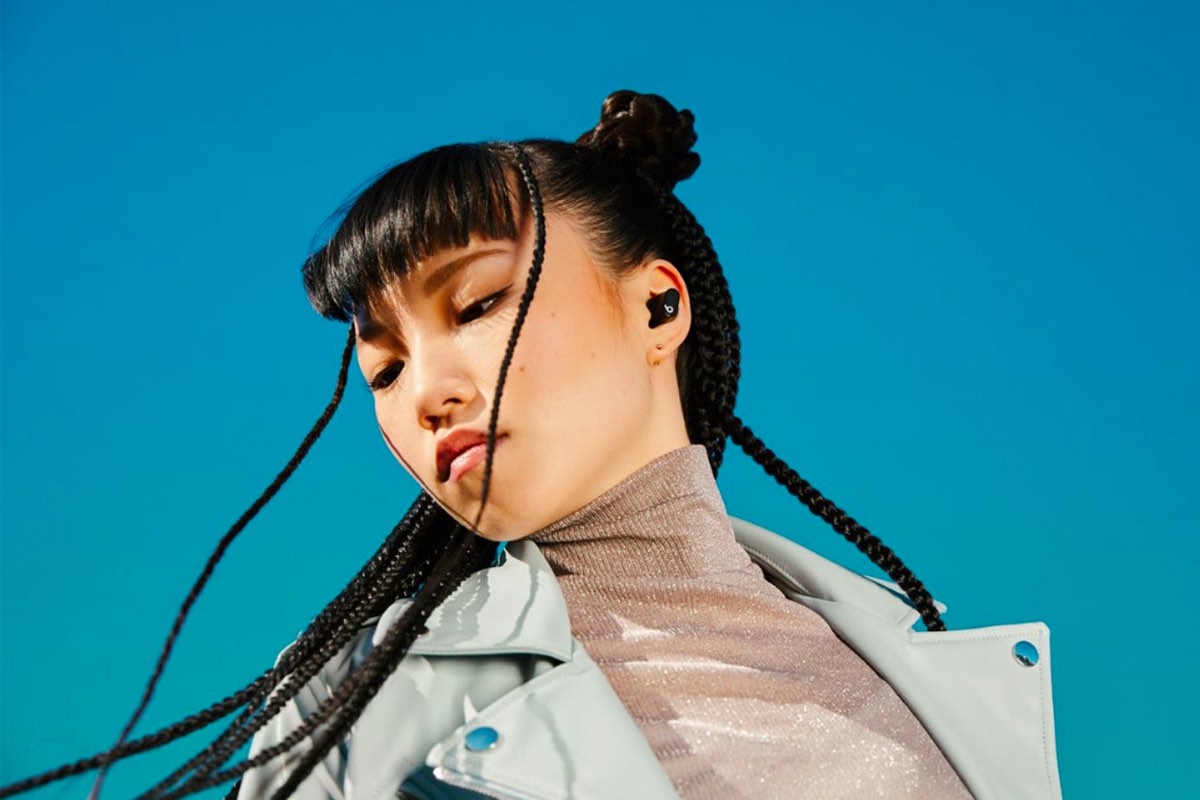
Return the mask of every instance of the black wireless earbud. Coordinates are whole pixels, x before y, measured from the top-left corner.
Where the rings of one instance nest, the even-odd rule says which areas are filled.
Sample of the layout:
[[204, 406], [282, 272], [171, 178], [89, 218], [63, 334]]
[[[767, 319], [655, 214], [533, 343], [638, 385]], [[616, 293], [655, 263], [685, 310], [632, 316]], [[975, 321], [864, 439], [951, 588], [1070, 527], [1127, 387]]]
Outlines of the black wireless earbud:
[[652, 315], [648, 326], [652, 328], [669, 321], [677, 316], [679, 309], [680, 295], [677, 289], [672, 288], [662, 293], [653, 295], [646, 305]]

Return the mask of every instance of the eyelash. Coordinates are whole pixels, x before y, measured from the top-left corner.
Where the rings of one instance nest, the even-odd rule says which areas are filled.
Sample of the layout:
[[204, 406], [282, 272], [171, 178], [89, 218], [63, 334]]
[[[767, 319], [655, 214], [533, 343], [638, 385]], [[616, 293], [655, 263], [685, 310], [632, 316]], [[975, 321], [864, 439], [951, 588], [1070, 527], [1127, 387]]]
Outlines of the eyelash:
[[[511, 285], [501, 290], [492, 294], [469, 306], [459, 315], [459, 324], [466, 324], [477, 319], [485, 314], [508, 293]], [[481, 309], [478, 316], [467, 318], [467, 313], [477, 308]], [[491, 301], [487, 308], [482, 307]]]
[[[496, 303], [503, 299], [511, 287], [511, 285], [470, 305], [459, 316], [458, 321], [460, 325], [469, 323], [481, 317], [490, 311]], [[377, 391], [387, 388], [395, 381], [403, 367], [403, 362], [393, 362], [378, 372], [367, 384], [369, 391]], [[468, 313], [477, 308], [480, 308], [479, 315], [468, 317]], [[491, 304], [483, 308], [490, 300]]]
[[381, 390], [387, 388], [398, 377], [400, 370], [404, 367], [403, 362], [393, 362], [378, 372], [367, 384], [367, 388], [372, 392]]

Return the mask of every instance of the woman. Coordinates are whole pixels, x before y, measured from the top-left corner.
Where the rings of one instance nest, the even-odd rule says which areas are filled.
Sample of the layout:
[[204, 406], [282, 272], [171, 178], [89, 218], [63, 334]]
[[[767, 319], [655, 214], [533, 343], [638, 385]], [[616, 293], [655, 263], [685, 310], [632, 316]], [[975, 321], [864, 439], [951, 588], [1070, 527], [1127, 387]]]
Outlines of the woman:
[[[72, 774], [160, 744], [241, 709], [222, 735], [143, 797], [178, 797], [237, 778], [237, 798], [882, 797], [1057, 797], [1047, 633], [1042, 624], [946, 632], [936, 600], [889, 549], [795, 474], [733, 414], [739, 371], [738, 327], [728, 289], [709, 239], [672, 189], [698, 167], [692, 116], [657, 96], [621, 91], [607, 97], [599, 124], [574, 143], [547, 140], [438, 147], [390, 170], [356, 198], [332, 238], [304, 264], [304, 285], [317, 312], [350, 325], [336, 397], [285, 472], [221, 543], [215, 558], [302, 458], [338, 403], [352, 354], [371, 389], [382, 439], [424, 490], [377, 554], [265, 674], [232, 697], [152, 737], [125, 743], [139, 708], [113, 751], [63, 769]], [[859, 577], [780, 537], [727, 515], [715, 481], [729, 437], [784, 486], [874, 560], [896, 583]], [[250, 740], [248, 761], [226, 763]], [[918, 615], [929, 631], [910, 630]]]

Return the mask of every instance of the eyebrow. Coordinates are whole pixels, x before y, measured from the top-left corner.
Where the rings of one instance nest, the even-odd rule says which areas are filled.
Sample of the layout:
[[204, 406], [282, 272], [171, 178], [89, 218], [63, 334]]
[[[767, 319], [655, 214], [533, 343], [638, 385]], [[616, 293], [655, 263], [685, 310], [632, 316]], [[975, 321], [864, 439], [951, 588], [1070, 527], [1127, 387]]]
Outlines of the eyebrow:
[[[507, 252], [504, 248], [493, 248], [472, 252], [451, 260], [432, 271], [423, 281], [421, 287], [422, 294], [427, 297], [433, 295], [469, 264], [482, 257]], [[359, 327], [358, 339], [362, 341], [370, 341], [387, 332], [383, 324], [372, 318], [368, 318], [364, 324]]]
[[469, 253], [447, 262], [428, 275], [423, 282], [422, 292], [427, 297], [431, 296], [466, 266], [481, 257], [506, 252], [504, 248], [492, 248]]

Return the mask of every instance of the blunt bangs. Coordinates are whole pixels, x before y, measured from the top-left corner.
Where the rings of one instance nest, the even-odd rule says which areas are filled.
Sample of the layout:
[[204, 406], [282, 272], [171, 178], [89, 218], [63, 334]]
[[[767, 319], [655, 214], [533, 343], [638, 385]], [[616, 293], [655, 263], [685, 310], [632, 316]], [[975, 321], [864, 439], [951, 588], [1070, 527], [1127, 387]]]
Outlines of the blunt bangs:
[[512, 169], [509, 153], [498, 143], [474, 143], [440, 146], [389, 169], [354, 198], [329, 241], [310, 255], [302, 267], [304, 286], [313, 308], [326, 318], [347, 322], [375, 289], [380, 290], [391, 278], [404, 276], [413, 265], [445, 249], [467, 246], [472, 235], [492, 239], [514, 239], [518, 236], [517, 220], [526, 210], [528, 199], [518, 191], [515, 205], [509, 179]]

